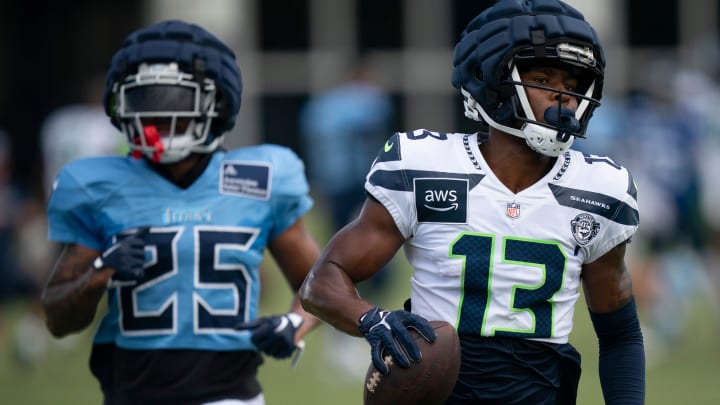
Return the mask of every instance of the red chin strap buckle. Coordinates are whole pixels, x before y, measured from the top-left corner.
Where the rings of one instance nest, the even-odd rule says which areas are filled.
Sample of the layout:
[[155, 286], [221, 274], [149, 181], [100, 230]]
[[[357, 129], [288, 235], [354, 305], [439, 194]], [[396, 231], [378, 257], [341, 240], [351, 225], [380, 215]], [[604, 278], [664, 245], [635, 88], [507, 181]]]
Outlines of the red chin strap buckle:
[[[147, 125], [143, 127], [143, 133], [148, 146], [153, 147], [154, 149], [152, 160], [155, 164], [160, 162], [160, 158], [164, 150], [160, 135], [155, 125]], [[134, 150], [132, 153], [133, 158], [139, 159], [142, 155], [142, 151], [138, 150]], [[135, 144], [140, 144], [140, 140], [136, 138]]]

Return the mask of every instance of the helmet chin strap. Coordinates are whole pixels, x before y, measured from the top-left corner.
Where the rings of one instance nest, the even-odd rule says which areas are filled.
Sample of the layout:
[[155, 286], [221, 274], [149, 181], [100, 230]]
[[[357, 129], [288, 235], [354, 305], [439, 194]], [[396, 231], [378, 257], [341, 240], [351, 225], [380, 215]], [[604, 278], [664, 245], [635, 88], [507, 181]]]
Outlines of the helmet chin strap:
[[[525, 139], [528, 146], [533, 150], [541, 154], [552, 157], [556, 157], [560, 155], [570, 148], [574, 140], [574, 136], [567, 134], [568, 139], [562, 140], [560, 131], [536, 124], [532, 123], [526, 123], [519, 129], [500, 124], [491, 118], [477, 101], [473, 98], [471, 94], [462, 87], [460, 92], [464, 95], [465, 114], [467, 117], [477, 121], [483, 121], [492, 127], [509, 134]], [[534, 121], [534, 116], [531, 111], [531, 116]], [[524, 90], [521, 94], [525, 95]]]
[[569, 133], [562, 134], [559, 131], [536, 124], [529, 123], [523, 126], [522, 132], [528, 146], [535, 151], [541, 154], [552, 157], [556, 157], [560, 155], [570, 148], [575, 138]]

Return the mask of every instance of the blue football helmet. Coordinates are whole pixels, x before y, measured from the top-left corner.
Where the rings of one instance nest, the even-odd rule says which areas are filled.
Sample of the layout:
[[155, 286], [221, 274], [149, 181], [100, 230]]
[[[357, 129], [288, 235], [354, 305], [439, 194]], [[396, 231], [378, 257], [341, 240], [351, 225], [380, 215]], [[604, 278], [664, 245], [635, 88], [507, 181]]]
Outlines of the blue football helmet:
[[[454, 50], [452, 83], [464, 96], [465, 116], [500, 130], [526, 139], [530, 148], [545, 155], [558, 156], [568, 149], [576, 137], [584, 138], [588, 122], [595, 108], [599, 106], [602, 91], [605, 62], [603, 51], [597, 33], [586, 21], [579, 11], [559, 0], [501, 0], [481, 13], [468, 24]], [[536, 64], [554, 65], [570, 71], [579, 80], [576, 93], [543, 87], [539, 88], [577, 97], [579, 107], [573, 112], [559, 104], [544, 113], [544, 121], [538, 121], [530, 108], [525, 88], [530, 86], [521, 82], [519, 68]]]
[[208, 153], [214, 151], [221, 143], [225, 132], [234, 126], [241, 103], [242, 84], [240, 72], [233, 51], [215, 36], [197, 25], [169, 19], [131, 33], [113, 57], [107, 76], [104, 98], [105, 109], [113, 124], [127, 136], [131, 151], [135, 157], [145, 156], [155, 162], [170, 163], [180, 161], [192, 153]]

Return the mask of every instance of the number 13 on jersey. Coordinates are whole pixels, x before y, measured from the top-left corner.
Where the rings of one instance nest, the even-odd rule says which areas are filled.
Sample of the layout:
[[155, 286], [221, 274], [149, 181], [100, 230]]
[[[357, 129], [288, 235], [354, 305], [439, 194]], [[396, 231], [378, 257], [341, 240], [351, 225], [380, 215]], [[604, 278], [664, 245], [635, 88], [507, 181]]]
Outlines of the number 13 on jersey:
[[[494, 235], [477, 233], [463, 233], [454, 240], [450, 246], [450, 256], [463, 261], [462, 282], [462, 289], [459, 307], [459, 317], [458, 332], [468, 334], [482, 334], [486, 336], [512, 336], [530, 338], [549, 338], [553, 336], [554, 314], [553, 296], [562, 288], [567, 261], [567, 256], [561, 247], [556, 242], [509, 237], [498, 238]], [[503, 312], [503, 319], [529, 319], [530, 323], [512, 321], [502, 325], [493, 325], [490, 310]], [[540, 282], [532, 286], [520, 282], [527, 279], [522, 272], [540, 272]], [[493, 262], [496, 249], [501, 249], [500, 254], [502, 269]], [[509, 288], [494, 288], [492, 283], [499, 283], [501, 279]], [[508, 303], [506, 308], [497, 308], [490, 304], [498, 302]], [[495, 297], [490, 294], [504, 294], [504, 297]]]

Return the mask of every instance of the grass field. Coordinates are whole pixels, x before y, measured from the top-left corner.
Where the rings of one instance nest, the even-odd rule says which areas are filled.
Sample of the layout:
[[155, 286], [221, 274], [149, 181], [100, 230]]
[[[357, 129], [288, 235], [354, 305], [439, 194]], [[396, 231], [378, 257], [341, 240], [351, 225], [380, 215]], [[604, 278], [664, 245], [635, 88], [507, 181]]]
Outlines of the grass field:
[[[90, 330], [76, 336], [69, 342], [59, 341], [51, 342], [47, 353], [32, 367], [21, 367], [14, 358], [12, 349], [12, 334], [25, 307], [21, 302], [0, 309], [0, 404], [55, 405], [97, 405], [101, 403], [99, 389], [87, 366], [91, 336]], [[355, 374], [339, 368], [330, 359], [349, 355], [349, 350], [329, 350], [335, 332], [324, 326], [307, 338], [307, 348], [296, 368], [289, 368], [289, 362], [268, 359], [261, 370], [260, 377], [265, 389], [266, 402], [270, 405], [302, 404], [315, 405], [358, 405], [362, 403], [362, 376], [369, 363], [369, 355], [353, 358]], [[647, 405], [673, 405], [682, 404], [709, 405], [720, 404], [720, 327], [702, 320], [706, 315], [701, 306], [687, 322], [683, 342], [661, 359], [650, 357], [647, 378]], [[576, 313], [576, 325], [571, 341], [583, 355], [583, 369], [578, 404], [587, 405], [603, 404], [597, 373], [597, 345], [584, 304], [579, 301]], [[289, 302], [289, 295], [272, 262], [268, 261], [264, 267], [267, 272], [265, 295], [261, 304], [261, 311], [266, 314], [284, 312]], [[403, 260], [398, 258], [399, 270], [390, 281], [396, 288], [396, 295], [383, 297], [379, 303], [388, 308], [399, 308], [407, 293], [406, 283], [409, 272]]]

